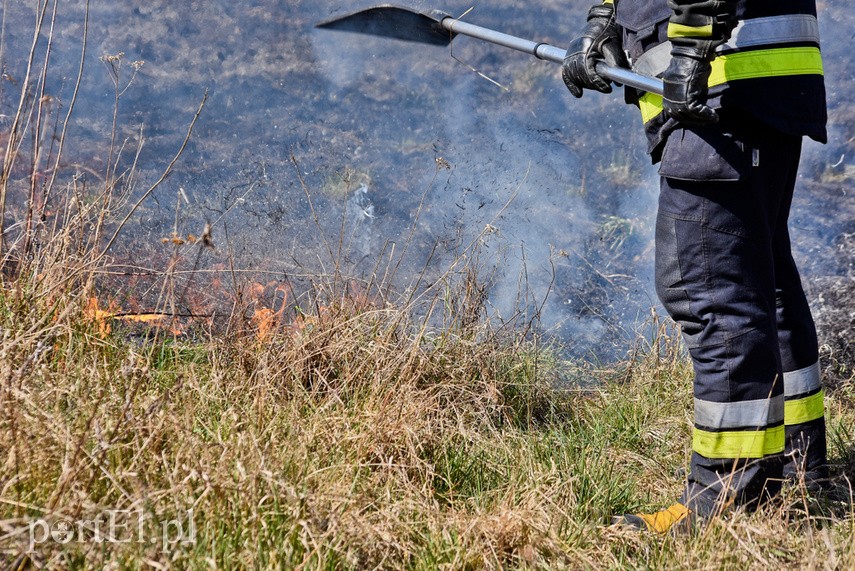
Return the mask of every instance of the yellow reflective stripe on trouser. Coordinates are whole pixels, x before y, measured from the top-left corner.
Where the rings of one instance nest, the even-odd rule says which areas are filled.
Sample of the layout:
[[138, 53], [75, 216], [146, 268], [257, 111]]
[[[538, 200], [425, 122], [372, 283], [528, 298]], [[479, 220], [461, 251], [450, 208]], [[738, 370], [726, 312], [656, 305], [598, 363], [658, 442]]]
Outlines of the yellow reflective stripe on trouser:
[[[820, 49], [813, 47], [797, 47], [795, 48], [781, 48], [758, 50], [729, 54], [716, 57], [711, 63], [712, 69], [708, 85], [714, 87], [735, 80], [798, 75], [823, 75], [823, 67]], [[643, 122], [646, 123], [662, 112], [662, 96], [645, 92], [639, 99]]]
[[818, 393], [802, 398], [785, 401], [784, 408], [785, 425], [791, 425], [801, 424], [815, 420], [824, 417], [824, 391], [820, 390]]
[[692, 450], [704, 457], [715, 459], [756, 459], [784, 452], [785, 438], [785, 430], [783, 425], [775, 427], [758, 430], [711, 432], [695, 428], [693, 432]]

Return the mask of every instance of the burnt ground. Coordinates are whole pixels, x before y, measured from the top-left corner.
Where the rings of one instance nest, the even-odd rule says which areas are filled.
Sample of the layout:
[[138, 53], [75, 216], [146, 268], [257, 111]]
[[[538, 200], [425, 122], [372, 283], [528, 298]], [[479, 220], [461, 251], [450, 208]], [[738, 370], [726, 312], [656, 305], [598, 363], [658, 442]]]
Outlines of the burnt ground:
[[[204, 91], [210, 95], [189, 144], [174, 171], [134, 216], [114, 251], [115, 273], [105, 286], [128, 312], [163, 305], [164, 267], [176, 261], [177, 304], [183, 313], [229, 309], [239, 290], [276, 292], [285, 283], [294, 308], [319, 302], [301, 297], [319, 274], [340, 272], [363, 284], [380, 271], [386, 284], [401, 292], [467, 277], [466, 265], [478, 270], [487, 311], [496, 323], [535, 324], [561, 341], [570, 354], [608, 359], [625, 353], [657, 304], [651, 282], [656, 175], [646, 156], [637, 111], [623, 104], [619, 94], [572, 99], [561, 84], [557, 66], [462, 37], [447, 49], [312, 29], [315, 21], [371, 4], [362, 0], [341, 2], [333, 9], [303, 0], [194, 0], [180, 3], [158, 0], [144, 3], [99, 3], [93, 7], [86, 71], [59, 179], [79, 178], [96, 190], [108, 164], [115, 70], [123, 90], [137, 61], [145, 62], [119, 100], [118, 133], [127, 149], [118, 164], [130, 165], [135, 147], [143, 142], [130, 192], [135, 197], [156, 180], [179, 146]], [[853, 368], [853, 240], [855, 212], [850, 190], [855, 179], [855, 108], [851, 100], [853, 18], [844, 0], [820, 2], [830, 113], [830, 144], [807, 144], [792, 220], [794, 248], [816, 316], [828, 375], [842, 381]], [[493, 0], [475, 4], [468, 21], [563, 46], [582, 22], [589, 2]], [[63, 2], [47, 91], [57, 100], [54, 120], [68, 107], [79, 57], [83, 1]], [[32, 22], [25, 5], [8, 7], [0, 114], [8, 117], [15, 104]], [[215, 250], [186, 242], [211, 224]], [[420, 4], [460, 15], [473, 4], [452, 0], [440, 5]], [[100, 56], [124, 54], [109, 67]], [[16, 189], [24, 189], [26, 173], [18, 173]], [[174, 234], [186, 243], [169, 242]]]
[[[853, 379], [855, 362], [855, 210], [851, 196], [851, 179], [839, 180], [834, 173], [825, 173], [824, 181], [807, 184], [808, 195], [800, 197], [798, 206], [800, 214], [793, 225], [798, 226], [799, 220], [825, 216], [823, 212], [824, 208], [840, 208], [840, 225], [829, 231], [828, 236], [806, 232], [795, 247], [797, 261], [802, 269], [803, 281], [815, 317], [820, 343], [820, 355], [826, 381], [832, 386]], [[816, 262], [830, 255], [832, 263]]]

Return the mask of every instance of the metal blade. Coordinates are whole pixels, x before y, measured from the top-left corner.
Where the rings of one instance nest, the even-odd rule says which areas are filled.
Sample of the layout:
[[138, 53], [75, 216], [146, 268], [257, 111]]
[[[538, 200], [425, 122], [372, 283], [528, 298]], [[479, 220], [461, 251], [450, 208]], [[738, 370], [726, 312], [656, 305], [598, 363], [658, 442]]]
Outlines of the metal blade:
[[448, 45], [455, 35], [442, 27], [441, 21], [450, 15], [437, 10], [420, 11], [388, 4], [384, 4], [361, 10], [316, 24], [317, 28], [346, 31], [399, 39], [412, 42], [441, 46]]

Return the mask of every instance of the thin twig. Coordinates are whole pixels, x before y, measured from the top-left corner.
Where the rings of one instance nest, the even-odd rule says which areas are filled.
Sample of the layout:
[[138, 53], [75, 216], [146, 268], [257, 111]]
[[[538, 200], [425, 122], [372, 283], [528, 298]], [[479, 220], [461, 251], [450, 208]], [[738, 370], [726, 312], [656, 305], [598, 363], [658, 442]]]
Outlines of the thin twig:
[[189, 126], [185, 137], [179, 149], [166, 168], [156, 182], [151, 185], [136, 202], [119, 224], [114, 233], [98, 257], [100, 259], [108, 252], [129, 220], [140, 206], [152, 193], [155, 189], [159, 187], [171, 172], [177, 162], [183, 153], [191, 137], [194, 128], [206, 103], [208, 96], [208, 90], [206, 89], [204, 95], [192, 120]]
[[27, 68], [21, 86], [18, 107], [10, 128], [3, 163], [3, 168], [0, 174], [0, 257], [6, 253], [5, 232], [5, 219], [9, 178], [17, 157], [20, 143], [21, 122], [24, 115], [24, 111], [29, 92], [31, 72], [35, 61], [35, 52], [40, 39], [48, 3], [46, 2], [37, 13], [32, 42], [27, 60]]

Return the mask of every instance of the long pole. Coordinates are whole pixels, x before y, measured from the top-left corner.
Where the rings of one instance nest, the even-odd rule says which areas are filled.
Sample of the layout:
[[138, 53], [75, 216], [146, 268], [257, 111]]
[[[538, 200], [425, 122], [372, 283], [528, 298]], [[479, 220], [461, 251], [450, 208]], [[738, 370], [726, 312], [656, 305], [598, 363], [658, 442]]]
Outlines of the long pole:
[[[566, 54], [566, 50], [548, 44], [535, 42], [458, 20], [450, 16], [445, 16], [440, 23], [441, 27], [450, 32], [476, 38], [532, 55], [540, 59], [557, 63], [562, 63]], [[601, 62], [597, 65], [597, 71], [602, 75], [616, 82], [649, 92], [661, 95], [663, 91], [663, 86], [660, 80], [639, 74], [627, 69], [617, 68]]]

